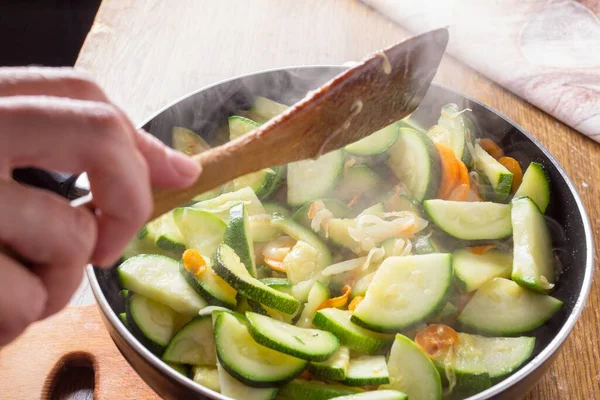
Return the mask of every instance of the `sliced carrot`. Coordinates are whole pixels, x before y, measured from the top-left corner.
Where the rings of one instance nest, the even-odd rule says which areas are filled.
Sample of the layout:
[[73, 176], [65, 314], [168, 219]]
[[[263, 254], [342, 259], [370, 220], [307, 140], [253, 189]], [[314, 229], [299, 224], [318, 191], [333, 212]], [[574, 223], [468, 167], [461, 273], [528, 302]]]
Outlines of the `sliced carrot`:
[[266, 257], [264, 257], [264, 261], [267, 266], [272, 269], [278, 272], [281, 272], [286, 273], [286, 270], [284, 266], [282, 261], [278, 261], [270, 259]]
[[342, 289], [342, 295], [338, 297], [332, 298], [325, 301], [320, 305], [318, 306], [317, 311], [325, 308], [335, 308], [344, 307], [347, 303], [352, 291], [352, 287], [345, 285]]
[[197, 276], [203, 274], [207, 269], [207, 265], [205, 260], [199, 251], [194, 249], [188, 249], [183, 252], [182, 259], [185, 269]]
[[347, 207], [351, 208], [352, 207], [357, 203], [362, 195], [362, 193], [361, 193], [354, 195], [350, 201], [347, 205]]
[[480, 246], [476, 246], [468, 247], [468, 250], [477, 255], [482, 255], [496, 247], [493, 245], [482, 245]]
[[469, 193], [471, 190], [470, 185], [460, 184], [458, 186], [453, 189], [450, 195], [449, 195], [447, 199], [449, 200], [456, 201], [466, 201]]
[[511, 188], [511, 192], [514, 193], [516, 192], [522, 181], [523, 177], [523, 172], [521, 167], [518, 161], [511, 157], [502, 157], [497, 160], [513, 174], [513, 179]]
[[354, 297], [348, 306], [348, 310], [349, 310], [352, 312], [354, 312], [358, 305], [364, 300], [364, 296], [358, 296]]
[[435, 143], [439, 153], [441, 162], [442, 174], [439, 191], [438, 192], [438, 197], [442, 199], [447, 199], [456, 185], [459, 175], [459, 165], [452, 149], [438, 143]]
[[504, 152], [501, 147], [500, 147], [492, 140], [488, 138], [485, 138], [480, 140], [479, 145], [489, 154], [496, 159], [498, 159], [504, 156]]
[[312, 378], [312, 376], [308, 370], [305, 370], [299, 375], [303, 378], [307, 380], [311, 380]]
[[458, 172], [459, 170], [458, 177], [458, 184], [470, 185], [470, 181], [469, 172], [467, 167], [462, 161], [457, 159], [458, 167]]

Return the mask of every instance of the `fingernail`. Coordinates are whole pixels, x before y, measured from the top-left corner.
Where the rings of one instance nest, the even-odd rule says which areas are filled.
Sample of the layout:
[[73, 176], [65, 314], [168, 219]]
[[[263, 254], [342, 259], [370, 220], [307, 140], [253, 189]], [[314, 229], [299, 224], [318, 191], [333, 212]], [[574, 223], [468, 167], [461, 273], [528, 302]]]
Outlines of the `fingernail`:
[[190, 157], [176, 151], [169, 149], [169, 160], [172, 166], [182, 178], [197, 178], [201, 171], [199, 164]]

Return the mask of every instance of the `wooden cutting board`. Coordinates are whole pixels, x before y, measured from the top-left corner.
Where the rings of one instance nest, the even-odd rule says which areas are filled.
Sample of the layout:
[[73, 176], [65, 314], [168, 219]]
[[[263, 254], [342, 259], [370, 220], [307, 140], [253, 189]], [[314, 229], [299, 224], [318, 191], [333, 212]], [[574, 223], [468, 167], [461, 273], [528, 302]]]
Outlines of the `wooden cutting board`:
[[0, 397], [4, 399], [51, 399], [52, 390], [62, 369], [70, 365], [74, 366], [81, 365], [93, 367], [95, 384], [94, 400], [112, 400], [117, 399], [146, 400], [159, 398], [141, 379], [123, 357], [113, 342], [101, 319], [98, 309], [94, 304], [86, 306], [71, 306], [52, 317], [33, 325], [15, 341], [0, 350]]

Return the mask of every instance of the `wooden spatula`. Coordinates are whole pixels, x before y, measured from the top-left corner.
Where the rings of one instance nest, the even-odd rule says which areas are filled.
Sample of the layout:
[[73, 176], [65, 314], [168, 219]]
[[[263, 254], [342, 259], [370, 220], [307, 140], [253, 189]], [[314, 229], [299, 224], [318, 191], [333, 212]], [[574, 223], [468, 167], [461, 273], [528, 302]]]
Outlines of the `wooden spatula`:
[[153, 219], [191, 200], [194, 196], [219, 186], [233, 179], [268, 167], [319, 156], [360, 139], [412, 113], [421, 102], [437, 70], [448, 41], [448, 32], [445, 27], [413, 37], [372, 55], [356, 66], [340, 74], [315, 91], [311, 92], [287, 111], [242, 137], [195, 156], [196, 161], [204, 168], [202, 174], [193, 185], [183, 190], [163, 189], [153, 189], [154, 207]]

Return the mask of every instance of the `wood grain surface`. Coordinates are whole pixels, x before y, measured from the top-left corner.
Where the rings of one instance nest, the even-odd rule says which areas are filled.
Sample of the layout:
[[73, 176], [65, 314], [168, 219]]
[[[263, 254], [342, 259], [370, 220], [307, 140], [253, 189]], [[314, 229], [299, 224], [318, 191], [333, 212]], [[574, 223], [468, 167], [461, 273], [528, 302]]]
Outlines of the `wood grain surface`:
[[[111, 98], [121, 105], [136, 123], [140, 123], [159, 109], [191, 91], [233, 76], [265, 69], [294, 65], [339, 64], [360, 59], [366, 54], [391, 44], [407, 36], [406, 32], [369, 8], [355, 0], [237, 0], [104, 0], [95, 22], [78, 59], [77, 67], [93, 74]], [[600, 228], [600, 146], [451, 58], [446, 56], [435, 80], [476, 98], [502, 112], [537, 137], [561, 163], [575, 184], [587, 208], [596, 238], [596, 262], [598, 258]], [[578, 399], [587, 400], [600, 399], [600, 284], [596, 278], [584, 313], [551, 369], [526, 398], [530, 400]], [[87, 284], [83, 283], [72, 304], [83, 304], [93, 301]], [[600, 278], [600, 270], [596, 264], [595, 276]]]

